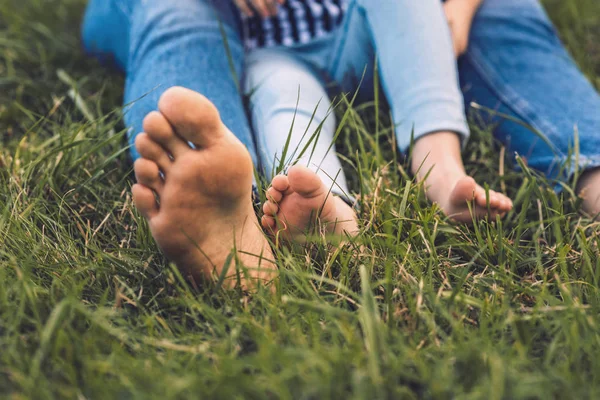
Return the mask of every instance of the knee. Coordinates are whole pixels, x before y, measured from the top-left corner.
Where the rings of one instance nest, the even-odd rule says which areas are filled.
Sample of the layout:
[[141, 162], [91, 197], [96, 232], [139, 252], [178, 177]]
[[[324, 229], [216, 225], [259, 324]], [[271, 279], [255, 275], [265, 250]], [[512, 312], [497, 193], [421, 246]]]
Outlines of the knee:
[[132, 59], [128, 60], [129, 67], [135, 69], [139, 66], [137, 61], [150, 54], [160, 54], [159, 47], [168, 52], [176, 51], [179, 55], [189, 52], [189, 57], [202, 57], [204, 52], [212, 52], [220, 57], [225, 51], [224, 34], [236, 68], [240, 68], [243, 55], [243, 47], [241, 43], [239, 26], [233, 19], [234, 15], [230, 12], [229, 1], [189, 0], [166, 1], [156, 0], [149, 0], [138, 3], [131, 16], [131, 23], [130, 42], [129, 48]]
[[195, 29], [199, 29], [208, 27], [212, 28], [219, 27], [221, 23], [228, 29], [238, 29], [237, 20], [228, 2], [221, 1], [199, 0], [188, 0], [166, 1], [154, 0], [148, 1], [140, 2], [135, 11], [135, 18], [137, 23], [145, 27], [161, 27], [165, 28], [186, 26], [192, 23]]
[[114, 59], [120, 67], [124, 67], [130, 28], [130, 23], [127, 16], [131, 11], [133, 5], [133, 1], [121, 1], [117, 3], [107, 0], [92, 0], [88, 2], [81, 29], [81, 35], [84, 48], [87, 52], [100, 58]]
[[485, 0], [477, 13], [479, 17], [513, 18], [538, 18], [547, 19], [544, 8], [543, 7], [538, 0]]
[[311, 117], [317, 120], [323, 120], [328, 113], [330, 103], [329, 98], [322, 84], [314, 77], [309, 74], [299, 73], [276, 67], [263, 69], [260, 74], [256, 74], [251, 82], [246, 85], [246, 90], [249, 96], [249, 102], [254, 113], [263, 114], [263, 118], [270, 118], [276, 115], [301, 115]]
[[[486, 0], [476, 15], [472, 27], [471, 34], [472, 44], [489, 44], [495, 41], [499, 41], [507, 46], [510, 45], [514, 47], [514, 43], [534, 42], [536, 46], [540, 44], [544, 45], [555, 46], [559, 43], [555, 28], [540, 3], [536, 0]], [[497, 42], [494, 46], [501, 46]]]
[[278, 49], [261, 49], [250, 53], [246, 59], [245, 91], [249, 94], [259, 92], [276, 92], [279, 98], [290, 97], [295, 100], [298, 96], [299, 89], [303, 92], [317, 92], [321, 93], [323, 91], [321, 81], [317, 78], [315, 73], [308, 65], [289, 54]]

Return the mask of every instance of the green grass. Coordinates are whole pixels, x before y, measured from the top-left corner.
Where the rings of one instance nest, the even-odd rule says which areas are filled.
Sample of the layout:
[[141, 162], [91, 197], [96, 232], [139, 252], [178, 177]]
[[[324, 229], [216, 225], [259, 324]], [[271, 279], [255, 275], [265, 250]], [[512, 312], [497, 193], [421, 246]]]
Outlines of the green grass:
[[[579, 201], [568, 191], [557, 197], [548, 183], [528, 171], [517, 173], [508, 170], [503, 181], [515, 201], [516, 209], [501, 222], [481, 222], [472, 227], [450, 224], [437, 209], [428, 205], [416, 186], [397, 165], [389, 131], [372, 122], [373, 108], [351, 113], [339, 142], [354, 145], [345, 152], [361, 201], [365, 232], [341, 250], [328, 254], [323, 244], [278, 254], [281, 277], [276, 296], [258, 294], [248, 303], [239, 293], [190, 287], [160, 255], [141, 216], [131, 207], [131, 165], [123, 148], [123, 128], [118, 115], [123, 78], [83, 56], [77, 36], [84, 0], [1, 0], [0, 5], [0, 130], [3, 134], [0, 155], [0, 397], [7, 398], [356, 398], [597, 398], [600, 394], [600, 267], [598, 226], [578, 213]], [[600, 87], [600, 2], [593, 0], [547, 0], [549, 9], [572, 53], [595, 85]], [[498, 153], [488, 132], [477, 132], [465, 155], [470, 172], [500, 188]]]

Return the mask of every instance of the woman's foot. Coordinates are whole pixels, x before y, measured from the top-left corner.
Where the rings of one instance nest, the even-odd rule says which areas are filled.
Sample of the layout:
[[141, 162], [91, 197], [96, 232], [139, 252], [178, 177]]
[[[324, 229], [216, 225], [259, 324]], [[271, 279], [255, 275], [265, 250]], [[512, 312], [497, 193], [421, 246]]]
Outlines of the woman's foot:
[[[221, 121], [217, 110], [204, 96], [187, 89], [175, 87], [165, 91], [159, 102], [159, 111], [148, 114], [144, 121], [144, 133], [137, 136], [135, 145], [142, 158], [136, 160], [134, 168], [138, 183], [132, 189], [136, 206], [149, 223], [152, 234], [161, 249], [186, 275], [198, 279], [219, 276], [227, 266], [228, 287], [236, 286], [236, 261], [229, 256], [235, 251], [235, 256], [247, 269], [250, 281], [244, 279], [244, 271], [241, 275], [243, 288], [254, 287], [259, 283], [264, 284], [273, 279], [275, 267], [271, 250], [258, 224], [251, 199], [253, 172], [251, 157], [246, 149]], [[193, 143], [196, 148], [192, 149], [187, 142]]]
[[266, 230], [287, 240], [305, 241], [306, 237], [316, 225], [323, 228], [325, 233], [343, 235], [347, 234], [353, 236], [358, 232], [357, 216], [353, 209], [339, 197], [332, 194], [328, 187], [323, 183], [316, 173], [303, 166], [297, 165], [290, 168], [287, 175], [279, 175], [274, 177], [270, 187], [267, 191], [267, 200], [263, 206], [264, 215], [262, 219], [262, 225]]
[[412, 170], [417, 176], [419, 180], [424, 180], [426, 194], [429, 200], [438, 204], [447, 216], [458, 222], [471, 223], [474, 219], [486, 217], [494, 219], [498, 216], [503, 216], [513, 208], [513, 202], [506, 196], [493, 190], [489, 190], [489, 199], [484, 188], [477, 184], [475, 180], [466, 174], [464, 168], [460, 151], [461, 147], [458, 135], [450, 132], [440, 132], [424, 136], [416, 141], [413, 151]]

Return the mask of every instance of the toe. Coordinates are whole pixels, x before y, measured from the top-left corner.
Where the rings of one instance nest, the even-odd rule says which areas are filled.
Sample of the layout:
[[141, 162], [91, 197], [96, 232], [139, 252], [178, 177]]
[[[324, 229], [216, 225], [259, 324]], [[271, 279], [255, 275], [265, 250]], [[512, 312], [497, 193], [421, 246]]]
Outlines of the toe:
[[272, 215], [272, 216], [276, 215], [279, 210], [279, 206], [275, 203], [271, 201], [266, 201], [263, 206], [263, 211], [265, 215]]
[[133, 198], [134, 203], [136, 207], [140, 212], [146, 219], [150, 219], [154, 217], [158, 212], [158, 206], [154, 194], [150, 188], [144, 186], [139, 184], [135, 184], [132, 188]]
[[504, 209], [505, 205], [505, 204], [503, 196], [499, 193], [498, 192], [494, 192], [494, 194], [496, 205], [495, 207], [499, 210], [501, 211]]
[[161, 171], [166, 173], [170, 166], [171, 166], [172, 162], [166, 151], [157, 143], [152, 140], [146, 133], [141, 133], [136, 137], [135, 142], [135, 146], [139, 154], [144, 158], [152, 161], [156, 163]]
[[157, 164], [149, 160], [141, 158], [135, 161], [134, 165], [134, 169], [136, 177], [137, 182], [157, 192], [157, 193], [161, 192], [164, 183], [160, 176], [160, 172]]
[[501, 201], [500, 199], [501, 204], [499, 208], [503, 211], [505, 211], [506, 212], [511, 210], [512, 208], [512, 201], [507, 197], [501, 194], [500, 197]]
[[[478, 191], [479, 188], [475, 181], [472, 177], [464, 177], [457, 182], [450, 196], [450, 203], [455, 206], [460, 207], [464, 207], [465, 202], [469, 202], [475, 200], [477, 201], [481, 195], [481, 191]], [[485, 192], [482, 193], [485, 199]]]
[[496, 202], [496, 208], [500, 210], [503, 210], [505, 206], [505, 201], [504, 197], [501, 193], [495, 192]]
[[323, 183], [317, 174], [305, 166], [295, 165], [289, 169], [288, 176], [290, 187], [299, 194], [304, 197], [314, 197], [323, 194], [323, 192], [327, 190]]
[[496, 209], [500, 207], [501, 201], [497, 192], [491, 190], [489, 191], [490, 203], [490, 207]]
[[264, 215], [261, 219], [261, 224], [263, 228], [269, 231], [272, 231], [276, 226], [276, 221], [272, 216]]
[[267, 190], [266, 195], [267, 199], [269, 200], [277, 203], [281, 201], [283, 197], [283, 193], [273, 187], [271, 187]]
[[177, 136], [168, 120], [159, 112], [153, 111], [146, 116], [143, 123], [144, 131], [148, 134], [149, 138], [161, 145], [169, 154], [176, 158], [185, 152], [190, 150], [189, 145], [181, 138]]
[[277, 191], [281, 192], [282, 194], [286, 192], [289, 188], [290, 186], [288, 176], [284, 175], [278, 175], [273, 178], [273, 179], [271, 184], [273, 188]]
[[475, 200], [476, 205], [483, 208], [487, 208], [489, 203], [490, 209], [498, 209], [501, 205], [501, 198], [498, 193], [492, 190], [487, 191], [483, 188], [478, 187], [478, 190], [476, 191]]
[[161, 112], [175, 129], [178, 135], [200, 147], [207, 147], [221, 139], [224, 133], [223, 124], [220, 119], [219, 113], [215, 106], [204, 96], [194, 91], [180, 87], [174, 87], [167, 90], [160, 98], [158, 107]]

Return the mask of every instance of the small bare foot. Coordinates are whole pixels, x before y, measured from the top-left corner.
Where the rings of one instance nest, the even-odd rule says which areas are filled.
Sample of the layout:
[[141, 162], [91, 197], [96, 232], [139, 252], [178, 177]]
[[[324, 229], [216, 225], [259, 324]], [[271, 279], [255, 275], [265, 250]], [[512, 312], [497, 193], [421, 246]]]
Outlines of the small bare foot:
[[[198, 279], [219, 276], [228, 262], [227, 278], [236, 277], [236, 258], [247, 268], [250, 283], [241, 272], [243, 288], [255, 287], [259, 280], [263, 284], [273, 280], [275, 267], [271, 250], [258, 224], [251, 199], [253, 168], [251, 158], [245, 147], [223, 124], [214, 105], [201, 95], [188, 89], [176, 87], [165, 91], [159, 102], [159, 111], [148, 114], [144, 121], [144, 133], [137, 136], [135, 144], [142, 158], [137, 160], [134, 167], [138, 184], [133, 186], [134, 203], [141, 213], [147, 219], [154, 238], [167, 257], [173, 261], [186, 276]], [[237, 283], [234, 279], [228, 279], [225, 286], [232, 287]], [[192, 149], [187, 142], [193, 143], [196, 148]]]
[[500, 193], [490, 190], [488, 203], [485, 189], [476, 183], [474, 179], [466, 174], [461, 155], [461, 143], [458, 135], [452, 132], [438, 132], [424, 136], [417, 140], [413, 148], [412, 169], [420, 181], [424, 181], [425, 190], [429, 200], [438, 204], [448, 216], [458, 222], [471, 223], [476, 218], [489, 217], [495, 219], [498, 215], [503, 216], [512, 209], [513, 203], [508, 197]]
[[267, 191], [267, 200], [263, 206], [264, 215], [262, 219], [262, 225], [266, 230], [287, 240], [295, 240], [304, 241], [307, 233], [319, 223], [326, 233], [355, 235], [358, 231], [357, 216], [353, 209], [339, 197], [332, 194], [330, 190], [321, 180], [316, 173], [303, 166], [297, 165], [290, 168], [287, 175], [279, 175], [273, 178], [271, 186]]
[[[477, 218], [488, 217], [495, 219], [498, 215], [503, 216], [512, 209], [513, 203], [507, 196], [489, 189], [489, 203], [488, 197], [484, 188], [477, 184], [473, 178], [469, 176], [464, 176], [457, 180], [452, 190], [448, 192], [447, 196], [437, 199], [436, 201], [447, 215], [451, 218], [459, 222], [472, 222], [473, 217]], [[471, 209], [468, 208], [470, 203]]]

